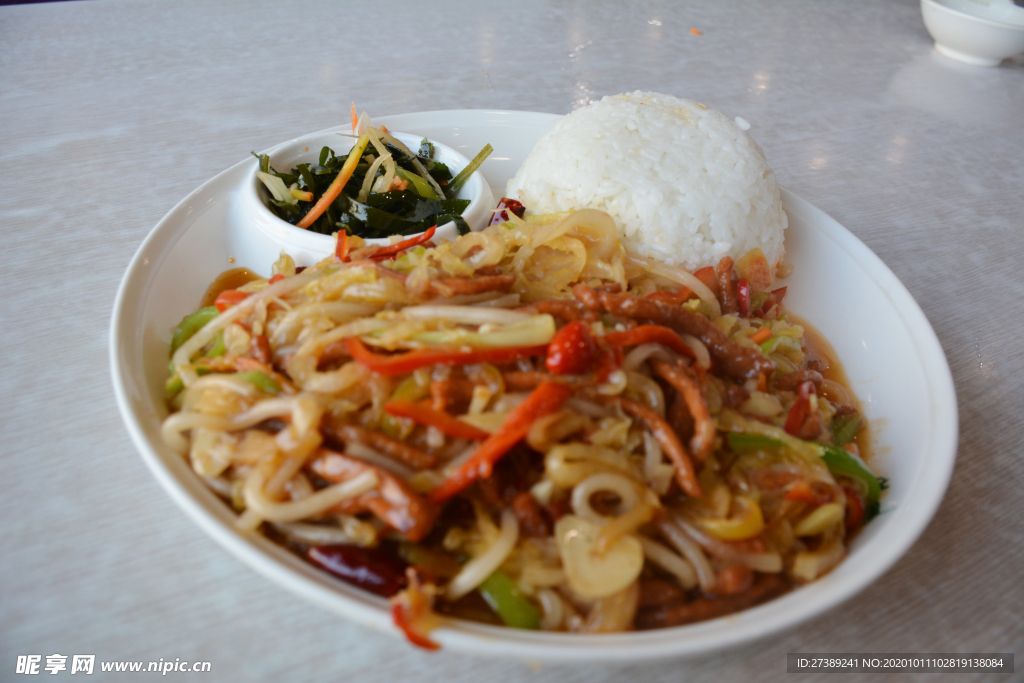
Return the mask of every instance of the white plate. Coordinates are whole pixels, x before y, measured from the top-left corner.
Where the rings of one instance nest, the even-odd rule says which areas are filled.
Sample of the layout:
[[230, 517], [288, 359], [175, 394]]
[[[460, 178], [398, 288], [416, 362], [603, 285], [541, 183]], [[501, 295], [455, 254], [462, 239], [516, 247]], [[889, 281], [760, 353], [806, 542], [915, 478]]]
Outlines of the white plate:
[[[924, 314], [892, 272], [861, 242], [829, 216], [785, 190], [782, 197], [791, 222], [786, 238], [787, 257], [796, 267], [788, 282], [787, 305], [819, 329], [836, 348], [872, 426], [877, 470], [889, 478], [890, 488], [883, 498], [883, 512], [857, 538], [847, 559], [824, 578], [762, 606], [720, 619], [682, 627], [645, 632], [601, 635], [545, 634], [456, 621], [432, 635], [445, 647], [478, 654], [508, 656], [533, 661], [624, 661], [703, 654], [780, 632], [843, 602], [875, 580], [906, 552], [928, 523], [943, 496], [954, 464], [957, 435], [956, 399], [950, 371], [940, 345]], [[259, 535], [240, 535], [233, 528], [235, 515], [194, 475], [185, 461], [162, 444], [158, 429], [167, 412], [162, 400], [171, 331], [184, 315], [195, 309], [206, 286], [227, 267], [243, 265], [267, 275], [271, 261], [240, 217], [240, 193], [250, 179], [246, 160], [209, 181], [172, 209], [145, 240], [129, 267], [118, 293], [111, 328], [111, 366], [117, 402], [132, 438], [157, 480], [189, 515], [216, 540], [256, 570], [312, 602], [375, 629], [396, 633], [384, 601], [335, 579]], [[489, 141], [496, 150], [481, 169], [498, 198], [536, 140], [558, 120], [555, 115], [505, 111], [441, 111], [379, 118], [390, 129], [425, 135], [471, 156]]]

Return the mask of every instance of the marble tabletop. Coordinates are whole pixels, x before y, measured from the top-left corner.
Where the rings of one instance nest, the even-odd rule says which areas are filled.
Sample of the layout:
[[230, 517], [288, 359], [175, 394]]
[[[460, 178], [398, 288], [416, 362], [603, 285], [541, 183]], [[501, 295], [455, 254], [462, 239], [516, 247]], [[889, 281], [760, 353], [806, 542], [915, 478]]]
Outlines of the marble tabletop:
[[[213, 666], [194, 680], [282, 680], [613, 681], [766, 681], [786, 678], [786, 652], [1009, 652], [1024, 644], [1024, 270], [1024, 127], [1024, 56], [991, 69], [963, 66], [935, 53], [915, 1], [825, 3], [784, 0], [757, 2], [504, 1], [278, 2], [96, 2], [0, 6], [0, 347], [6, 360], [0, 378], [0, 680], [12, 680], [18, 654], [95, 653], [98, 660], [205, 660]], [[565, 113], [607, 95], [638, 89], [662, 91], [702, 101], [748, 121], [782, 184], [833, 216], [870, 247], [898, 276], [928, 315], [949, 360], [959, 398], [960, 442], [952, 483], [932, 523], [904, 558], [860, 595], [832, 612], [751, 647], [694, 661], [593, 667], [492, 662], [450, 652], [427, 654], [311, 606], [248, 569], [199, 530], [156, 484], [130, 443], [114, 403], [108, 367], [108, 329], [116, 288], [135, 250], [158, 220], [190, 191], [252, 150], [345, 121], [350, 102], [378, 115], [444, 109], [485, 108]]]

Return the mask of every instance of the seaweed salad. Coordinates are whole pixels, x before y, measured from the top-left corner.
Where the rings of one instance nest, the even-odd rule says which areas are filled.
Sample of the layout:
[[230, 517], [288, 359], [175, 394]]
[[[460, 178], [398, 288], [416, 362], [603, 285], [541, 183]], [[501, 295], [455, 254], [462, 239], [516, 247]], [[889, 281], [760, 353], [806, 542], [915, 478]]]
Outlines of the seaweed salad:
[[434, 159], [434, 145], [424, 137], [415, 153], [384, 128], [366, 127], [349, 153], [339, 155], [327, 145], [322, 148], [317, 163], [300, 163], [286, 173], [271, 168], [269, 156], [251, 153], [260, 160], [257, 175], [266, 191], [263, 201], [278, 217], [296, 226], [326, 235], [342, 232], [367, 239], [420, 233], [433, 226], [454, 222], [460, 235], [467, 233], [470, 228], [462, 217], [471, 200], [456, 198], [458, 191], [493, 149], [488, 145], [460, 172], [455, 176], [445, 163]]

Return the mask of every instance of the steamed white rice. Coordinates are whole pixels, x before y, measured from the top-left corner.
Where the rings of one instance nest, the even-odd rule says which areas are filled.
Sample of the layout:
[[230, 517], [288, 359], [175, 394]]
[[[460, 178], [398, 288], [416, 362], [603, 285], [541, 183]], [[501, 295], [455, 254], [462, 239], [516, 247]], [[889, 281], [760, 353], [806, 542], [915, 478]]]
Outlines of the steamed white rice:
[[614, 218], [629, 249], [690, 270], [716, 264], [724, 255], [736, 259], [758, 246], [774, 268], [783, 261], [783, 234], [788, 222], [775, 178], [760, 147], [738, 124], [718, 111], [698, 103], [668, 95], [638, 92], [608, 97], [564, 117], [540, 139], [506, 189], [506, 196], [520, 200], [533, 215], [588, 208], [606, 211]]

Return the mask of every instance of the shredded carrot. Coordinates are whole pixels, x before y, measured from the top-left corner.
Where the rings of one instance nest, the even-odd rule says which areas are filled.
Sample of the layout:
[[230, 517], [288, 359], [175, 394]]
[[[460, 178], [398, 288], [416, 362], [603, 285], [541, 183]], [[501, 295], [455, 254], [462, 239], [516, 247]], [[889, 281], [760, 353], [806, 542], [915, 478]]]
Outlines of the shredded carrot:
[[375, 261], [393, 257], [402, 251], [430, 240], [436, 232], [436, 225], [429, 228], [424, 232], [419, 235], [413, 237], [375, 250], [371, 253], [367, 253], [367, 258]]
[[344, 340], [346, 348], [355, 361], [372, 371], [384, 376], [394, 376], [411, 372], [419, 368], [436, 364], [451, 365], [468, 365], [482, 363], [491, 363], [495, 364], [510, 363], [522, 358], [547, 355], [547, 345], [474, 349], [462, 347], [425, 347], [406, 352], [389, 355], [378, 354], [370, 351], [358, 337], [353, 337]]
[[758, 390], [762, 392], [767, 392], [767, 379], [764, 373], [759, 373], [758, 378]]
[[407, 567], [408, 587], [391, 597], [391, 608], [393, 621], [412, 644], [427, 650], [437, 650], [441, 646], [429, 637], [429, 632], [440, 625], [440, 621], [433, 609], [431, 598], [424, 590], [414, 569]]
[[428, 497], [431, 502], [442, 503], [461, 491], [478, 479], [490, 477], [494, 466], [519, 441], [524, 438], [532, 425], [540, 418], [556, 411], [572, 396], [572, 389], [564, 385], [551, 382], [542, 382], [527, 398], [524, 402], [512, 411], [497, 431], [490, 435], [469, 459], [431, 492]]
[[385, 133], [389, 133], [389, 131], [385, 125], [381, 125], [380, 128], [381, 131]]
[[434, 427], [446, 435], [456, 438], [474, 440], [483, 440], [489, 438], [489, 433], [459, 419], [444, 411], [435, 410], [426, 402], [415, 403], [410, 401], [397, 399], [390, 401], [384, 405], [384, 409], [389, 415], [410, 419], [418, 423]]
[[369, 142], [369, 137], [363, 133], [349, 153], [345, 163], [335, 179], [318, 201], [296, 226], [306, 229], [316, 221], [341, 193], [345, 185], [351, 177], [357, 166]]
[[702, 31], [696, 28], [691, 28], [690, 30], [691, 34], [696, 35], [702, 35]]
[[349, 259], [348, 255], [349, 245], [348, 235], [346, 231], [337, 232], [335, 256], [338, 260], [344, 262], [348, 261]]
[[352, 102], [350, 115], [351, 117], [352, 132], [355, 134], [358, 123], [358, 119], [357, 110], [355, 106], [354, 102]]
[[767, 340], [772, 337], [772, 333], [769, 327], [765, 326], [758, 330], [755, 334], [750, 337], [751, 341], [759, 344]]
[[226, 290], [218, 294], [214, 304], [220, 312], [223, 312], [239, 303], [250, 296], [252, 294], [234, 290]]

